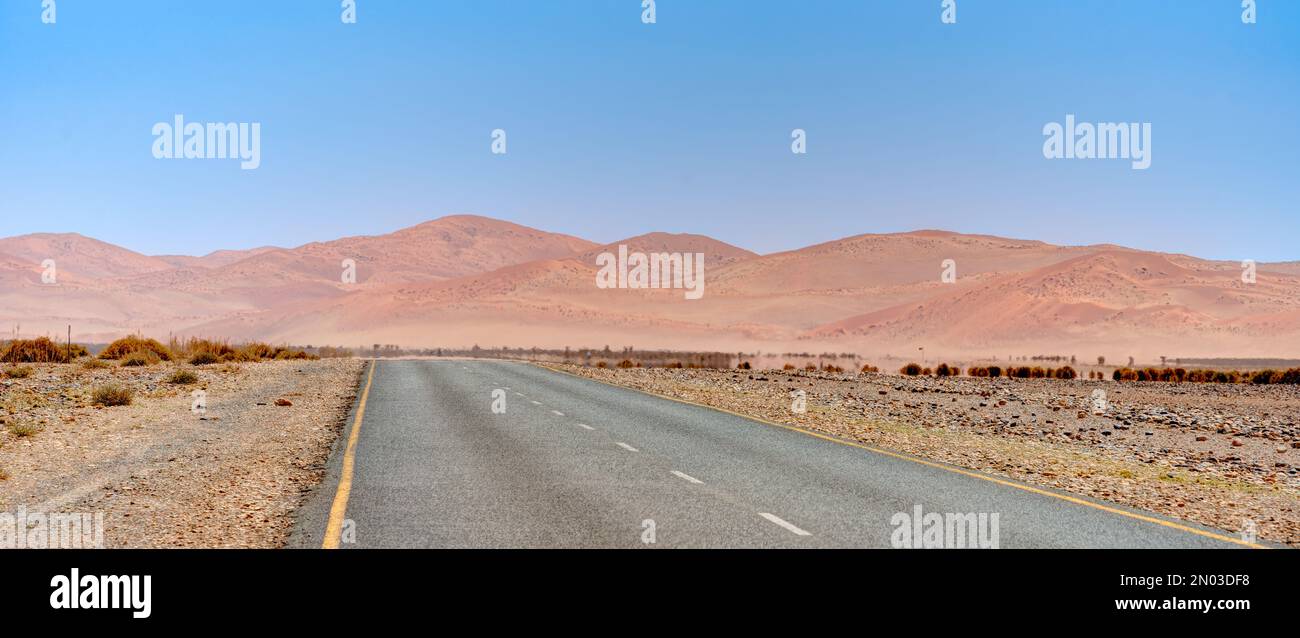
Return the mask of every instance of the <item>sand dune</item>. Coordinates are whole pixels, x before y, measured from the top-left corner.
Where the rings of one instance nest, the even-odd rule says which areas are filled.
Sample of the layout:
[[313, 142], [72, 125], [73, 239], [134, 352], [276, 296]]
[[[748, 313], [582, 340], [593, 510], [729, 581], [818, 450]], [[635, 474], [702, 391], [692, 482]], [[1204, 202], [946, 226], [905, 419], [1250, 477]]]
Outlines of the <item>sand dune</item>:
[[[918, 348], [960, 355], [1063, 354], [1125, 356], [1300, 356], [1300, 273], [1293, 262], [1259, 265], [1256, 284], [1242, 283], [1240, 263], [1147, 252], [1109, 245], [1067, 247], [1035, 241], [929, 230], [895, 234], [865, 234], [765, 256], [702, 235], [651, 233], [603, 244], [482, 217], [448, 216], [385, 235], [346, 238], [296, 247], [222, 251], [202, 257], [149, 257], [76, 235], [38, 235], [0, 240], [0, 319], [39, 331], [73, 324], [75, 333], [102, 336], [131, 331], [200, 334], [319, 344], [395, 343], [407, 346], [621, 346], [775, 351], [850, 350], [866, 354], [913, 352]], [[680, 290], [601, 289], [595, 285], [596, 255], [623, 245], [640, 252], [688, 252], [706, 254], [705, 296], [687, 300]], [[41, 285], [38, 266], [44, 251], [54, 252], [71, 277], [56, 290]], [[356, 284], [340, 281], [341, 263], [347, 258], [356, 262]], [[946, 259], [955, 263], [955, 282], [940, 281]]]

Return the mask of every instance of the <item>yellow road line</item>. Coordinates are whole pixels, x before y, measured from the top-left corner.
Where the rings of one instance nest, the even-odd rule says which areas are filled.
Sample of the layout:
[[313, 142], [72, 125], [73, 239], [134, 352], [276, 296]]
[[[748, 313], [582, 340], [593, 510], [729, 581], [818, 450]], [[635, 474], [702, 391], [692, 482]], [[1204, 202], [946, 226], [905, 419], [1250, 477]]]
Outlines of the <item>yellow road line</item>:
[[1258, 549], [1266, 549], [1266, 546], [1178, 523], [1118, 508], [976, 472], [892, 451], [874, 447], [798, 427], [771, 421], [762, 418], [688, 400], [621, 385], [598, 379], [591, 378], [565, 371], [534, 364], [544, 369], [605, 384], [610, 386], [639, 392], [660, 398], [724, 413], [767, 425], [784, 429], [840, 444], [982, 480], [1065, 501], [1122, 516], [1230, 543]]
[[360, 399], [353, 425], [348, 440], [343, 460], [341, 475], [334, 500], [330, 512], [322, 546], [323, 549], [335, 549], [339, 547], [343, 523], [350, 495], [355, 459], [355, 450], [363, 420], [366, 406], [378, 361], [374, 360], [371, 364], [367, 382]]

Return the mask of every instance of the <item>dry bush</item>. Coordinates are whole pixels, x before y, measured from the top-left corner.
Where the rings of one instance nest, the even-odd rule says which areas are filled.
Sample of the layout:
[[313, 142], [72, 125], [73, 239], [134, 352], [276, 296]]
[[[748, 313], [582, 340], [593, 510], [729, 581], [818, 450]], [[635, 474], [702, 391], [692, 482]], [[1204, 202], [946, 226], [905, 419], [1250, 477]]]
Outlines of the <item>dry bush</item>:
[[218, 363], [220, 360], [220, 356], [208, 351], [202, 351], [194, 353], [189, 360], [190, 364], [198, 366]]
[[98, 359], [88, 359], [82, 363], [82, 367], [89, 370], [106, 368], [110, 366], [106, 361]]
[[14, 366], [5, 370], [5, 376], [12, 379], [21, 379], [31, 377], [35, 370], [29, 366]]
[[110, 384], [97, 387], [93, 390], [92, 397], [93, 404], [110, 407], [115, 406], [125, 406], [131, 404], [133, 397], [133, 393], [131, 389], [117, 384]]
[[11, 433], [18, 438], [33, 437], [40, 431], [39, 427], [26, 420], [19, 420], [9, 425]]
[[187, 358], [192, 359], [197, 356], [208, 355], [212, 357], [214, 362], [224, 356], [233, 354], [236, 350], [226, 340], [214, 340], [195, 337], [191, 337], [182, 342], [174, 338], [169, 343], [169, 348], [180, 358]]
[[170, 375], [166, 380], [166, 383], [177, 385], [191, 385], [198, 382], [198, 376], [192, 372], [185, 370], [177, 370]]
[[165, 346], [156, 340], [143, 338], [135, 336], [129, 336], [113, 342], [100, 353], [99, 358], [107, 360], [121, 359], [129, 355], [140, 352], [150, 352], [158, 359], [164, 361], [171, 361], [174, 357], [173, 353]]
[[913, 363], [908, 363], [900, 369], [900, 374], [908, 376], [917, 376], [923, 373], [923, 369], [919, 364]]
[[[15, 340], [8, 343], [0, 352], [0, 362], [13, 363], [60, 363], [68, 361], [68, 348], [57, 344], [45, 336], [32, 340]], [[72, 351], [77, 352], [75, 345]]]
[[879, 373], [879, 367], [868, 364], [864, 364], [861, 369], [861, 373]]
[[161, 362], [161, 358], [154, 352], [147, 350], [141, 350], [129, 353], [122, 357], [120, 365], [124, 367], [141, 367], [153, 365]]

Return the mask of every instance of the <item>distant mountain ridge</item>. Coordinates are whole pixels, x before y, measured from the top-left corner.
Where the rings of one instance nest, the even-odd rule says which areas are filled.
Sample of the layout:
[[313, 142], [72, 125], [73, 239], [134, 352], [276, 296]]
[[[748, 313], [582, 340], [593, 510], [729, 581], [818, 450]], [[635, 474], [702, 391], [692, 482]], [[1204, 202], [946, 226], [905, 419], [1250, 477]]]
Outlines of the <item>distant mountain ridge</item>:
[[[1258, 265], [1256, 283], [1243, 283], [1240, 264], [1105, 245], [1058, 246], [1038, 241], [930, 230], [858, 235], [764, 256], [703, 235], [654, 232], [604, 244], [481, 216], [455, 214], [382, 235], [349, 237], [288, 248], [218, 251], [202, 257], [144, 255], [76, 234], [40, 234], [0, 239], [0, 320], [29, 334], [60, 333], [71, 323], [75, 338], [102, 342], [124, 333], [185, 334], [352, 346], [375, 343], [423, 346], [515, 345], [544, 347], [626, 345], [648, 348], [772, 351], [850, 350], [863, 353], [950, 352], [954, 355], [1076, 353], [1081, 356], [1300, 357], [1300, 269], [1295, 262]], [[704, 297], [687, 301], [679, 291], [602, 289], [595, 285], [597, 254], [617, 251], [620, 244], [639, 252], [704, 253], [706, 266]], [[42, 261], [57, 263], [58, 285], [42, 284]]]

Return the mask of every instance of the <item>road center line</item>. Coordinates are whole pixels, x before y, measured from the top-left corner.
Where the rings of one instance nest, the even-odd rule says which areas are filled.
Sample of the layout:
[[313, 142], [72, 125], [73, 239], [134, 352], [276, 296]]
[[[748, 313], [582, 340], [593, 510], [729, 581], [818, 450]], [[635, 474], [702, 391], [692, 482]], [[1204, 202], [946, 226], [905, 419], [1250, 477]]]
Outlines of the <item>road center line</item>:
[[558, 416], [562, 416], [560, 417], [566, 416], [561, 412], [557, 410], [553, 410], [551, 411], [554, 415]]
[[594, 430], [594, 428], [593, 427], [583, 423], [577, 423], [578, 426], [587, 430]]
[[673, 470], [670, 473], [689, 482], [695, 484], [703, 484], [703, 482], [691, 476], [679, 471]]
[[531, 403], [535, 405], [542, 405], [541, 402], [539, 402], [535, 400], [531, 400]]
[[776, 524], [797, 535], [802, 536], [809, 536], [812, 534], [772, 514], [764, 512], [760, 512], [759, 515], [771, 522]]
[[638, 450], [626, 443], [622, 442], [616, 442], [617, 445], [631, 452], [638, 452]]

